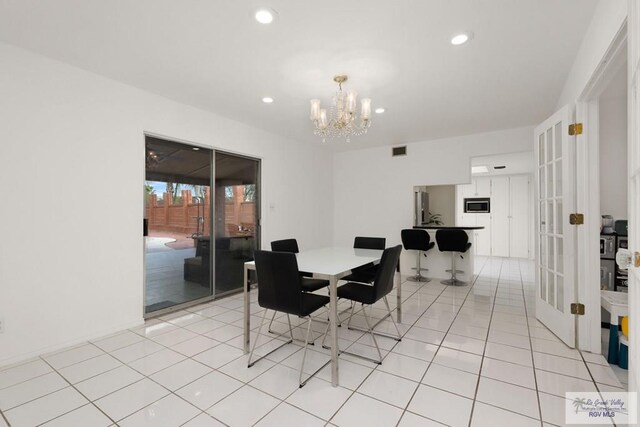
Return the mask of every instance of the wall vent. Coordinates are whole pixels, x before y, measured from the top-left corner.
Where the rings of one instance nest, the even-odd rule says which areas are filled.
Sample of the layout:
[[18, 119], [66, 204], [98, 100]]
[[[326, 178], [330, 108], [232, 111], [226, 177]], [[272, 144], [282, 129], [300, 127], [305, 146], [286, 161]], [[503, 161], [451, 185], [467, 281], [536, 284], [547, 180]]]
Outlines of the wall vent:
[[392, 156], [403, 156], [407, 155], [407, 147], [405, 146], [399, 146], [397, 147], [392, 147]]

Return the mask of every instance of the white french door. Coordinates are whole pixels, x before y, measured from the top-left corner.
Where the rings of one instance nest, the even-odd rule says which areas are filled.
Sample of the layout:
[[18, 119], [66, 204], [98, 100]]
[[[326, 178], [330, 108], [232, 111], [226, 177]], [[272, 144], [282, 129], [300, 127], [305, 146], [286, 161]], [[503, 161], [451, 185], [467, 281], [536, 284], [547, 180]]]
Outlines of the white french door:
[[634, 255], [634, 261], [629, 268], [629, 281], [628, 285], [629, 295], [630, 324], [629, 349], [629, 391], [638, 391], [640, 387], [640, 349], [638, 337], [640, 330], [640, 320], [637, 314], [640, 307], [640, 270], [637, 266], [638, 257], [640, 253], [640, 4], [635, 1], [629, 1], [628, 27], [629, 31], [628, 59], [629, 63], [628, 73], [630, 77], [628, 125], [628, 165], [629, 179], [628, 183], [629, 207], [629, 221], [628, 225], [629, 248]]
[[536, 304], [536, 318], [567, 344], [571, 347], [575, 347], [576, 328], [574, 316], [570, 312], [570, 305], [574, 300], [576, 292], [575, 277], [575, 228], [569, 224], [569, 214], [575, 212], [575, 154], [571, 140], [576, 138], [568, 136], [568, 127], [573, 115], [573, 110], [567, 105], [538, 126], [535, 130], [536, 187], [536, 278], [537, 291]]

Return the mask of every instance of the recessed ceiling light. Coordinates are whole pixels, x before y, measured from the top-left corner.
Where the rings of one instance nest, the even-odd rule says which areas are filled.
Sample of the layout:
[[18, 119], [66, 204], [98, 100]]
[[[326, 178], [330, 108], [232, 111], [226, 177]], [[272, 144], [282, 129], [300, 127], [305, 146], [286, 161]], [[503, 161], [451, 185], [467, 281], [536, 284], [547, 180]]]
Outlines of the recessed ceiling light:
[[274, 99], [270, 97], [263, 97], [262, 100], [263, 103], [268, 103], [266, 104], [273, 103]]
[[192, 150], [197, 151], [201, 149], [198, 147], [192, 147]]
[[465, 43], [471, 39], [471, 34], [469, 33], [460, 33], [462, 34], [458, 34], [453, 37], [452, 36], [451, 43], [453, 45], [461, 45]]
[[254, 16], [257, 22], [261, 23], [262, 24], [270, 24], [274, 21], [276, 16], [277, 16], [276, 12], [272, 9], [268, 8], [261, 8], [256, 11]]
[[484, 166], [472, 166], [471, 169], [471, 173], [474, 174], [488, 173], [489, 172], [488, 167], [483, 165]]
[[375, 109], [375, 113], [380, 114], [384, 113], [385, 112], [385, 108], [380, 107], [382, 108], [377, 108]]

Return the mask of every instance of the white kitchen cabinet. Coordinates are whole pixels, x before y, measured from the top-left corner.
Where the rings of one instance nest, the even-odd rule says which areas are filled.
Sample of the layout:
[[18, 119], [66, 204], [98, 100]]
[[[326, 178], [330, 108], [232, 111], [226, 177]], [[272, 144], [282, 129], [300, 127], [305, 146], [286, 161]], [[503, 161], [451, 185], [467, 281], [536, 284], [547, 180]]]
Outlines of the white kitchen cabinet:
[[490, 208], [491, 222], [491, 253], [493, 256], [510, 257], [510, 249], [509, 245], [510, 239], [510, 228], [509, 224], [510, 208], [510, 193], [509, 188], [510, 184], [510, 180], [508, 176], [500, 176], [491, 178], [491, 204]]
[[[531, 226], [530, 215], [530, 177], [526, 175], [518, 175], [510, 176], [501, 176], [473, 178], [472, 184], [457, 185], [457, 203], [456, 226], [483, 226], [484, 230], [475, 230], [473, 234], [473, 251], [476, 255], [526, 258], [530, 257], [530, 231]], [[490, 213], [464, 213], [464, 198], [474, 198], [477, 197], [490, 197]]]
[[491, 227], [490, 214], [486, 213], [480, 213], [476, 214], [472, 214], [476, 216], [476, 226], [482, 226], [486, 228], [479, 230], [475, 230], [476, 234], [476, 249], [475, 253], [478, 255], [489, 256], [491, 255]]
[[530, 230], [531, 224], [529, 216], [530, 212], [529, 206], [530, 202], [529, 183], [529, 177], [525, 175], [519, 175], [510, 177], [510, 240], [509, 244], [511, 257], [526, 258], [530, 256], [529, 252], [530, 244]]
[[491, 178], [487, 177], [477, 178], [473, 180], [475, 183], [475, 193], [474, 197], [490, 197], [491, 191]]

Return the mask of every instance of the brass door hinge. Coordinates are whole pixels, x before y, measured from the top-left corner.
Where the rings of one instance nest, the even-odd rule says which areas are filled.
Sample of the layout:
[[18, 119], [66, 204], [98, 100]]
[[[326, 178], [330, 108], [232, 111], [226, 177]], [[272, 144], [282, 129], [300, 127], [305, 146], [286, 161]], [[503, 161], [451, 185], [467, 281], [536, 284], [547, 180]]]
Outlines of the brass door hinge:
[[636, 252], [638, 251], [634, 252], [634, 265], [637, 269], [638, 268], [640, 267], [640, 252]]
[[571, 225], [583, 225], [584, 223], [584, 214], [578, 213], [571, 213], [570, 216], [569, 221]]
[[584, 315], [585, 313], [585, 308], [584, 304], [580, 303], [572, 303], [571, 306], [571, 314], [578, 315]]
[[570, 124], [569, 127], [568, 132], [570, 136], [581, 135], [583, 132], [583, 124], [581, 123], [573, 123], [575, 124]]

